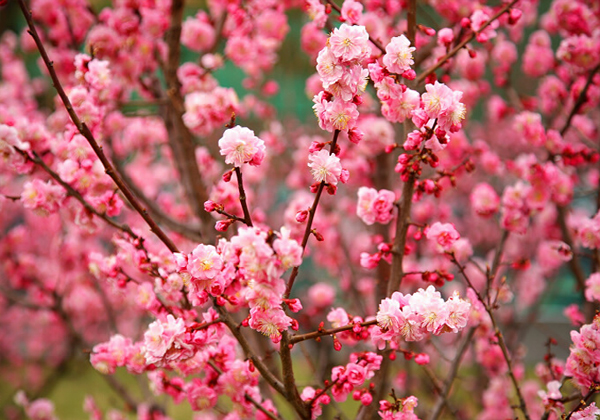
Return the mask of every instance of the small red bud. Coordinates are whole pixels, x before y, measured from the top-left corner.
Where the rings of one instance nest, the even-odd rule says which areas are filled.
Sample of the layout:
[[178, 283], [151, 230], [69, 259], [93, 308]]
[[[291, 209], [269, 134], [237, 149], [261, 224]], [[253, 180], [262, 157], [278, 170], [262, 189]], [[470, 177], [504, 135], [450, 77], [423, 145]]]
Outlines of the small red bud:
[[316, 240], [320, 242], [324, 241], [324, 239], [323, 235], [318, 232], [314, 229], [310, 232], [315, 236]]
[[233, 172], [233, 170], [232, 170], [225, 172], [222, 176], [222, 180], [227, 183], [230, 182]]

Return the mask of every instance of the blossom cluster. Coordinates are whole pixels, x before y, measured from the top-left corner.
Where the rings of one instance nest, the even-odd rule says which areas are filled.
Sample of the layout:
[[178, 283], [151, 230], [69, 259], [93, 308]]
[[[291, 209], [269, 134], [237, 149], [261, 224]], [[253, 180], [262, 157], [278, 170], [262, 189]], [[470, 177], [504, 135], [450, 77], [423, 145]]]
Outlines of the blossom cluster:
[[565, 366], [565, 375], [572, 378], [572, 380], [581, 390], [588, 390], [590, 386], [600, 383], [600, 349], [598, 345], [600, 342], [600, 315], [597, 314], [593, 319], [592, 323], [583, 325], [579, 331], [571, 331], [571, 337], [573, 344], [570, 349], [570, 353]]
[[409, 341], [419, 341], [431, 334], [438, 335], [447, 332], [458, 332], [466, 326], [469, 319], [471, 304], [455, 294], [445, 301], [439, 292], [435, 290], [434, 286], [429, 286], [426, 290], [420, 289], [414, 293], [405, 295], [399, 292], [394, 292], [391, 298], [386, 298], [380, 303], [377, 318], [378, 325], [373, 329], [372, 340], [380, 349], [385, 347], [387, 341], [394, 347], [400, 347], [402, 340]]

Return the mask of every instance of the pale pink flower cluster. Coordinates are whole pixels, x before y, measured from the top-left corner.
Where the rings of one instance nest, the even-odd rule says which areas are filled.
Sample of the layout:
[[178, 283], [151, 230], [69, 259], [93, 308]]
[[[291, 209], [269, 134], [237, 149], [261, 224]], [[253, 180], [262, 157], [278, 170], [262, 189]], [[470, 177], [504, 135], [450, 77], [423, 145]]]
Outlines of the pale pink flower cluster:
[[592, 249], [596, 249], [600, 248], [600, 211], [592, 218], [586, 218], [581, 221], [577, 229], [577, 236], [579, 240], [584, 247]]
[[451, 249], [455, 242], [460, 239], [460, 235], [452, 223], [446, 223], [436, 222], [424, 230], [427, 239], [434, 241], [443, 251], [447, 251]]
[[264, 141], [257, 137], [252, 130], [238, 125], [225, 131], [222, 137], [218, 142], [221, 155], [225, 156], [225, 163], [232, 164], [237, 167], [241, 167], [245, 163], [255, 166], [260, 165], [265, 155], [265, 146]]
[[113, 374], [117, 367], [126, 367], [129, 372], [140, 373], [144, 371], [146, 366], [146, 361], [142, 351], [142, 347], [141, 343], [134, 343], [128, 338], [124, 337], [120, 334], [116, 334], [107, 342], [94, 346], [90, 359], [92, 366], [102, 374]]
[[425, 123], [430, 119], [437, 119], [438, 127], [444, 131], [457, 132], [461, 127], [461, 121], [465, 118], [466, 108], [464, 104], [460, 101], [463, 95], [461, 91], [454, 91], [444, 84], [436, 81], [434, 84], [426, 84], [426, 92], [422, 94], [421, 98], [422, 104], [422, 110], [415, 111], [413, 121], [420, 129], [425, 124], [418, 124], [419, 119]]
[[390, 122], [402, 122], [412, 117], [412, 113], [420, 107], [421, 98], [418, 92], [408, 88], [403, 84], [397, 83], [395, 79], [391, 77], [388, 70], [384, 68], [377, 62], [368, 65], [371, 78], [375, 85], [377, 92], [377, 96], [381, 103], [381, 111], [383, 116]]
[[591, 302], [595, 301], [600, 302], [600, 272], [596, 272], [591, 274], [588, 278], [585, 283], [585, 296], [587, 300]]
[[[317, 60], [317, 70], [322, 82], [323, 90], [312, 99], [315, 104], [313, 108], [319, 120], [319, 124], [322, 129], [332, 132], [336, 130], [348, 130], [349, 132], [355, 128], [359, 113], [357, 107], [358, 99], [366, 87], [368, 74], [368, 70], [362, 67], [361, 62], [370, 55], [369, 37], [365, 27], [342, 24], [340, 28], [335, 28], [329, 38], [327, 46], [320, 51]], [[351, 139], [359, 137], [351, 136]]]
[[32, 401], [29, 401], [24, 392], [21, 390], [16, 393], [14, 399], [15, 403], [23, 408], [27, 417], [32, 420], [58, 420], [58, 418], [55, 414], [55, 408], [53, 402], [44, 398], [39, 398]]
[[186, 256], [182, 254], [174, 254], [180, 269], [180, 273], [191, 295], [207, 292], [214, 295], [219, 295], [222, 291], [232, 280], [222, 271], [224, 263], [221, 256], [213, 245], [198, 244], [191, 253]]
[[239, 110], [239, 101], [235, 91], [231, 88], [225, 88], [217, 86], [209, 91], [198, 91], [190, 93], [185, 97], [185, 112], [183, 116], [183, 120], [187, 127], [195, 133], [199, 135], [208, 135], [214, 130], [230, 120], [232, 113], [237, 113]]
[[34, 210], [38, 215], [45, 216], [57, 212], [66, 197], [66, 192], [63, 187], [55, 184], [51, 181], [44, 182], [39, 179], [35, 179], [26, 183], [25, 183], [23, 192], [21, 195], [21, 200], [24, 207]]
[[595, 402], [593, 402], [581, 410], [574, 413], [571, 417], [572, 420], [597, 420], [600, 416], [600, 408], [597, 407]]
[[357, 214], [366, 225], [371, 225], [377, 222], [383, 224], [387, 224], [393, 217], [393, 210], [395, 198], [395, 194], [391, 191], [383, 189], [379, 191], [373, 188], [364, 187], [360, 187], [358, 191]]
[[[283, 312], [283, 295], [285, 291], [285, 281], [280, 277], [289, 267], [301, 265], [302, 248], [296, 241], [289, 237], [289, 231], [283, 229], [271, 247], [268, 242], [267, 233], [257, 228], [240, 228], [238, 235], [233, 237], [229, 243], [221, 241], [219, 248], [224, 259], [227, 263], [223, 270], [231, 270], [233, 276], [241, 280], [245, 286], [240, 293], [250, 308], [250, 315], [247, 322], [250, 327], [269, 337], [274, 342], [279, 342], [281, 338], [281, 332], [291, 327], [296, 328], [297, 323]], [[297, 299], [288, 303], [290, 310], [296, 311], [303, 308]]]
[[420, 289], [413, 294], [404, 295], [399, 292], [393, 293], [392, 297], [382, 300], [376, 317], [378, 322], [372, 332], [372, 339], [379, 349], [383, 349], [387, 341], [395, 348], [400, 347], [402, 341], [419, 341], [425, 338], [430, 334], [438, 335], [447, 332], [458, 332], [466, 326], [468, 321], [471, 307], [470, 303], [460, 298], [456, 292], [445, 302], [440, 293], [432, 286], [429, 286], [426, 290]]
[[187, 360], [195, 354], [195, 347], [186, 340], [186, 329], [184, 321], [181, 317], [176, 319], [173, 315], [168, 314], [165, 321], [157, 320], [151, 323], [144, 335], [144, 340], [143, 353], [147, 364], [153, 364], [157, 366], [161, 366], [170, 362]]
[[579, 332], [575, 331], [571, 331], [571, 337], [573, 344], [570, 348], [570, 354], [566, 362], [565, 371], [565, 375], [571, 377], [574, 384], [585, 392], [594, 384], [600, 383], [600, 315], [596, 314], [591, 324], [587, 324], [582, 326]]

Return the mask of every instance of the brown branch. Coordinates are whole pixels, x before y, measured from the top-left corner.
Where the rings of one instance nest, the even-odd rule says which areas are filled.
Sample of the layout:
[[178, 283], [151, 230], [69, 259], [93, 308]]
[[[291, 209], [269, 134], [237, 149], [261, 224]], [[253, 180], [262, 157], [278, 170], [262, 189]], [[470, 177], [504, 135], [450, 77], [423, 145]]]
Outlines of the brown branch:
[[106, 174], [110, 176], [134, 208], [139, 213], [149, 226], [152, 232], [173, 252], [178, 252], [177, 247], [148, 214], [146, 210], [139, 202], [113, 165], [106, 156], [86, 124], [80, 120], [61, 84], [54, 69], [52, 61], [50, 60], [36, 29], [33, 21], [31, 12], [27, 7], [24, 0], [19, 0], [19, 4], [27, 22], [29, 28], [29, 32], [33, 38], [52, 79], [54, 86], [66, 109], [72, 121], [79, 131], [86, 139], [103, 165], [105, 169]]
[[508, 373], [519, 401], [518, 407], [522, 412], [526, 420], [530, 420], [526, 404], [513, 368], [512, 363], [504, 337], [499, 328], [493, 313], [493, 308], [487, 303], [483, 299], [479, 292], [474, 288], [465, 271], [463, 266], [459, 263], [453, 253], [450, 252], [451, 260], [458, 268], [469, 286], [475, 293], [487, 312], [492, 324], [496, 336], [508, 369]]
[[403, 262], [405, 250], [407, 233], [410, 225], [410, 215], [416, 178], [415, 174], [411, 173], [408, 180], [404, 183], [402, 191], [401, 202], [398, 208], [398, 215], [396, 221], [396, 229], [394, 243], [392, 249], [393, 257], [391, 267], [390, 277], [387, 290], [387, 296], [389, 296], [395, 291], [399, 289], [403, 276]]
[[[324, 329], [304, 334], [291, 336], [289, 343], [292, 345], [306, 340], [315, 339], [323, 336], [335, 334], [341, 332], [352, 330], [356, 324], [348, 324], [348, 325], [336, 328], [330, 329]], [[362, 327], [366, 327], [378, 324], [376, 319], [358, 324]]]
[[[558, 213], [557, 217], [564, 242], [573, 250], [575, 249], [573, 240], [566, 221], [567, 213], [566, 215], [567, 210], [564, 206], [556, 205]], [[576, 280], [578, 290], [583, 294], [585, 290], [585, 282], [586, 278], [578, 256], [574, 251], [569, 264]]]
[[457, 45], [443, 57], [439, 59], [437, 63], [426, 70], [416, 78], [416, 83], [422, 83], [428, 76], [434, 72], [460, 51], [468, 43], [478, 34], [482, 32], [488, 26], [515, 5], [520, 0], [513, 0], [504, 6], [485, 23], [481, 27], [477, 32], [473, 31], [468, 35]]
[[212, 218], [209, 213], [204, 210], [204, 204], [208, 199], [208, 194], [202, 181], [201, 174], [195, 156], [195, 147], [192, 134], [183, 121], [183, 115], [185, 111], [184, 101], [181, 92], [181, 85], [176, 73], [180, 65], [181, 51], [180, 38], [181, 34], [184, 5], [184, 0], [172, 0], [170, 14], [170, 27], [166, 36], [166, 40], [168, 47], [168, 55], [164, 70], [165, 79], [167, 86], [167, 95], [171, 106], [166, 106], [165, 123], [169, 136], [169, 144], [172, 150], [174, 159], [185, 191], [193, 212], [202, 220], [204, 225], [209, 226], [212, 222]]
[[585, 85], [577, 99], [564, 125], [560, 131], [561, 136], [565, 135], [571, 125], [572, 120], [574, 116], [578, 113], [580, 109], [586, 101], [587, 92], [589, 88], [593, 81], [594, 75], [600, 71], [600, 64], [598, 64], [589, 74]]
[[[307, 244], [312, 230], [312, 225], [322, 193], [326, 183], [323, 181], [319, 184], [313, 204], [310, 208], [307, 223], [301, 245], [304, 253]], [[295, 280], [298, 274], [299, 266], [295, 266], [292, 270], [283, 298], [287, 299], [289, 296]], [[340, 132], [340, 130], [335, 130], [334, 132], [332, 141], [330, 147], [330, 152], [335, 149]]]
[[247, 226], [251, 227], [253, 226], [249, 209], [248, 208], [245, 190], [244, 191], [242, 173], [240, 167], [235, 166], [235, 171], [237, 179], [239, 194], [239, 198], [241, 206], [243, 211], [244, 217], [244, 222]]

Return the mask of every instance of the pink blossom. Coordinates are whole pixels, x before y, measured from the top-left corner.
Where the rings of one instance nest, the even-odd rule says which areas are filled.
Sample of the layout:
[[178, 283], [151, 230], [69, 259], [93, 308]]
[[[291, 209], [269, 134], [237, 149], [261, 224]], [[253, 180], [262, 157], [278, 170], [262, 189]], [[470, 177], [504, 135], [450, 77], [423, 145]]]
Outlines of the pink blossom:
[[371, 225], [376, 222], [387, 224], [392, 218], [393, 204], [395, 200], [395, 194], [391, 191], [383, 189], [379, 191], [371, 188], [361, 187], [358, 192], [357, 214], [366, 224]]
[[315, 181], [319, 183], [323, 182], [327, 184], [336, 185], [337, 184], [342, 172], [342, 168], [340, 160], [337, 156], [323, 149], [309, 155], [309, 161], [308, 165], [311, 169], [311, 172]]
[[212, 47], [216, 39], [216, 35], [214, 27], [210, 23], [208, 15], [204, 12], [200, 12], [194, 17], [189, 17], [182, 23], [181, 38], [181, 43], [187, 47], [194, 51], [206, 51]]
[[268, 336], [274, 343], [278, 343], [281, 339], [281, 332], [287, 330], [292, 323], [292, 319], [286, 315], [284, 311], [280, 308], [273, 308], [266, 310], [261, 309], [257, 307], [253, 307], [250, 312], [249, 326], [266, 336]]
[[368, 34], [364, 26], [351, 26], [343, 23], [339, 28], [335, 28], [329, 39], [329, 44], [332, 54], [343, 62], [354, 61], [359, 61], [365, 58], [370, 52], [370, 48], [368, 44], [369, 40]]
[[470, 195], [470, 200], [473, 210], [479, 215], [485, 217], [489, 216], [495, 213], [499, 210], [500, 202], [500, 198], [492, 186], [486, 183], [478, 183], [473, 189]]
[[412, 53], [416, 48], [410, 46], [410, 41], [403, 35], [392, 38], [390, 42], [386, 47], [386, 53], [383, 58], [383, 63], [390, 72], [401, 74], [409, 70], [414, 63]]
[[257, 137], [252, 130], [238, 125], [225, 131], [222, 137], [219, 141], [220, 154], [225, 156], [225, 162], [240, 168], [245, 163], [255, 166], [259, 166], [265, 155], [265, 146], [264, 141]]
[[600, 301], [600, 273], [596, 272], [591, 274], [588, 278], [585, 283], [585, 295], [586, 299], [590, 302], [596, 301]]
[[600, 414], [600, 408], [597, 407], [595, 402], [593, 402], [586, 407], [580, 410], [575, 412], [571, 417], [572, 420], [596, 420]]
[[147, 364], [152, 364], [161, 365], [165, 362], [183, 360], [190, 358], [194, 352], [193, 346], [185, 341], [185, 337], [186, 329], [184, 324], [184, 320], [180, 318], [176, 319], [173, 315], [168, 314], [165, 322], [158, 320], [151, 323], [144, 335], [144, 354]]
[[453, 224], [449, 223], [444, 223], [436, 222], [425, 231], [427, 239], [435, 241], [438, 244], [445, 250], [447, 250], [460, 238], [460, 234], [456, 230]]
[[341, 20], [349, 23], [350, 24], [358, 24], [361, 18], [363, 10], [363, 5], [359, 2], [355, 0], [344, 0], [341, 10]]
[[216, 275], [220, 272], [223, 266], [223, 262], [221, 256], [216, 251], [215, 247], [211, 245], [207, 245], [199, 244], [189, 255], [187, 261], [187, 270], [195, 279], [203, 280], [214, 279]]

